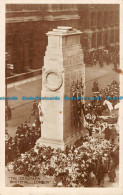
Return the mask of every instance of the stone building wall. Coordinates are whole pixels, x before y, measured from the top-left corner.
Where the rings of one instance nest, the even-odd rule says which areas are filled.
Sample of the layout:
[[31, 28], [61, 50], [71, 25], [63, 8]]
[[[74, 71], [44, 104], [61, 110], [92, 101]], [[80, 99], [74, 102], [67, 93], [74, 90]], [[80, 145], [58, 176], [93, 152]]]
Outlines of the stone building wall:
[[36, 5], [30, 4], [25, 5], [23, 4], [7, 4], [6, 7], [6, 51], [10, 56], [7, 63], [14, 64], [14, 69], [15, 73], [21, 73], [26, 71], [26, 69], [37, 69], [42, 67], [44, 62], [43, 61], [47, 44], [47, 36], [44, 34], [58, 26], [70, 26], [77, 29], [81, 30], [83, 33], [81, 39], [82, 49], [87, 50], [93, 48], [97, 48], [101, 46], [105, 47], [107, 43], [112, 43], [119, 42], [119, 5], [100, 5], [84, 4], [79, 5], [49, 4]]
[[109, 44], [114, 44], [118, 42], [119, 42], [119, 5], [115, 4], [116, 5], [111, 4], [105, 5], [106, 4], [100, 5], [93, 4], [95, 5], [89, 4], [91, 5], [84, 5], [78, 6], [80, 18], [80, 23], [81, 29], [83, 33], [82, 43], [84, 48], [87, 49], [97, 48], [101, 46], [102, 47], [106, 47], [108, 43]]

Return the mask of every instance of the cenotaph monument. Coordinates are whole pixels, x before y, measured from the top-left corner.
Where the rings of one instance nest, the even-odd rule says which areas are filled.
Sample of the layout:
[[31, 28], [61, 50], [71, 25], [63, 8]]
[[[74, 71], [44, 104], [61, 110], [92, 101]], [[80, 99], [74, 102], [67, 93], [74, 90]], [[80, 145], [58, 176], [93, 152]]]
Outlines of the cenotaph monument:
[[44, 97], [44, 100], [41, 100], [41, 104], [43, 116], [43, 122], [41, 125], [41, 138], [38, 139], [37, 143], [40, 143], [41, 145], [50, 146], [54, 148], [60, 148], [64, 150], [66, 146], [69, 146], [74, 144], [76, 140], [82, 136], [84, 119], [83, 118], [83, 113], [81, 108], [82, 106], [82, 101], [78, 98], [84, 96], [85, 84], [85, 66], [83, 60], [83, 51], [81, 47], [80, 40], [82, 32], [71, 27], [60, 26], [55, 29], [46, 33], [48, 37], [48, 45], [46, 49], [44, 60], [44, 65], [42, 69], [42, 84], [41, 97]]

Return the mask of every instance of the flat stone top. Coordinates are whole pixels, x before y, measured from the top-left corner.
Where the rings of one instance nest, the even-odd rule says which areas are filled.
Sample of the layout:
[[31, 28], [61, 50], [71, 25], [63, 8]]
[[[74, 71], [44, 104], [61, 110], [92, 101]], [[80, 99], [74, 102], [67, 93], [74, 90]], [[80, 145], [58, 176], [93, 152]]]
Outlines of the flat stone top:
[[58, 26], [57, 29], [64, 30], [73, 30], [73, 28], [72, 27], [62, 26]]
[[73, 29], [72, 27], [62, 26], [58, 26], [57, 28], [52, 30], [53, 31], [49, 31], [49, 32], [45, 34], [50, 35], [58, 35], [65, 36], [75, 34], [79, 34], [83, 33], [79, 30]]

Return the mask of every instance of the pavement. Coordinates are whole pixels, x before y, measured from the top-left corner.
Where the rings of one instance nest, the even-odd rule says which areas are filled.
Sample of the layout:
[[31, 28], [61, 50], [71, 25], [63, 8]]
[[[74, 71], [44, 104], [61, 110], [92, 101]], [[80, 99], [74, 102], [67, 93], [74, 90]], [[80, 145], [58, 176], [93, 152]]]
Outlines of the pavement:
[[104, 65], [104, 67], [102, 68], [99, 67], [99, 64], [98, 64], [92, 67], [86, 67], [85, 72], [86, 92], [85, 91], [86, 95], [87, 96], [91, 96], [89, 97], [93, 96], [92, 90], [93, 84], [93, 82], [97, 80], [99, 85], [99, 89], [102, 89], [107, 87], [107, 85], [111, 84], [112, 81], [115, 80], [119, 83], [119, 73], [115, 72], [113, 68], [113, 64], [108, 65]]
[[108, 175], [106, 174], [105, 178], [104, 179], [104, 187], [116, 187], [114, 188], [119, 187], [119, 167], [117, 167], [115, 171], [116, 171], [116, 177], [114, 182], [110, 182], [109, 179]]

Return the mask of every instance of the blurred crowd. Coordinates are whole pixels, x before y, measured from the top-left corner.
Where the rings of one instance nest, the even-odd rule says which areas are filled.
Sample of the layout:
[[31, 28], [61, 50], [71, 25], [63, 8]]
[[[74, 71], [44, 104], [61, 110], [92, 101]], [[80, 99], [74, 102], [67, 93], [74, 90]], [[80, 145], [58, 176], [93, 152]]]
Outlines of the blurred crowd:
[[[94, 82], [92, 90], [94, 92], [94, 96], [99, 96], [103, 99], [101, 100], [97, 100], [93, 101], [93, 100], [88, 103], [85, 103], [84, 113], [85, 119], [85, 127], [88, 131], [90, 137], [91, 135], [92, 137], [93, 133], [105, 134], [105, 139], [110, 141], [113, 144], [119, 134], [118, 115], [118, 111], [117, 107], [115, 110], [116, 105], [120, 104], [119, 103], [119, 100], [109, 100], [107, 104], [104, 104], [104, 102], [107, 96], [114, 97], [119, 97], [119, 85], [115, 80], [110, 84], [112, 85], [108, 85], [107, 88], [100, 90], [99, 89], [98, 82], [96, 81]], [[111, 103], [112, 109], [110, 114], [110, 109], [108, 108], [108, 104], [110, 105]]]
[[14, 159], [19, 157], [22, 154], [20, 153], [24, 153], [34, 147], [35, 144], [37, 139], [41, 137], [41, 131], [40, 126], [37, 126], [35, 122], [32, 126], [33, 127], [29, 127], [25, 121], [25, 124], [20, 124], [22, 125], [18, 126], [16, 132], [15, 137], [11, 137], [6, 128], [5, 133], [5, 149], [6, 155], [5, 162], [6, 166], [8, 162], [14, 161]]
[[103, 49], [101, 48], [96, 50], [86, 51], [84, 54], [84, 62], [87, 66], [91, 66], [96, 65], [97, 62], [99, 62], [100, 67], [103, 67], [104, 63], [106, 63], [108, 65], [112, 63], [113, 65], [114, 63], [114, 69], [118, 68], [119, 64], [119, 46], [109, 46], [105, 49]]
[[[35, 123], [30, 127], [28, 126], [27, 121], [23, 124], [22, 124], [17, 128], [15, 137], [11, 137], [6, 129], [5, 135], [6, 157], [5, 162], [7, 166], [9, 171], [14, 171], [14, 173], [19, 175], [23, 174], [26, 176], [38, 176], [41, 174], [54, 177], [54, 186], [63, 187], [79, 187], [81, 186], [86, 187], [105, 186], [105, 181], [104, 179], [107, 173], [109, 178], [109, 182], [115, 182], [116, 174], [116, 169], [119, 164], [119, 138], [118, 140], [119, 131], [117, 130], [118, 116], [118, 110], [112, 114], [112, 110], [115, 110], [115, 106], [119, 103], [119, 100], [110, 100], [103, 104], [107, 96], [114, 97], [114, 96], [119, 97], [119, 85], [115, 80], [104, 89], [99, 90], [99, 85], [96, 80], [93, 84], [92, 90], [94, 97], [99, 96], [103, 100], [91, 100], [88, 104], [87, 102], [84, 104], [83, 111], [85, 119], [85, 127], [88, 131], [88, 135], [83, 136], [75, 142], [74, 146], [66, 147], [65, 151], [58, 149], [53, 149], [50, 147], [40, 146], [40, 144], [36, 144], [37, 139], [41, 137], [41, 123], [39, 119], [40, 115], [36, 116], [37, 108], [38, 106], [36, 102], [34, 102], [32, 111], [30, 116], [29, 121], [34, 114], [35, 118]], [[104, 134], [103, 137], [94, 138], [93, 133]], [[109, 107], [110, 103], [112, 105], [112, 109], [110, 113]]]
[[[95, 124], [98, 119], [99, 121], [100, 117], [100, 116], [105, 115], [105, 111], [107, 110], [108, 112], [108, 103], [110, 106], [110, 104], [112, 105], [112, 109], [116, 108], [115, 107], [119, 102], [119, 100], [118, 99], [114, 100], [109, 99], [107, 104], [104, 104], [105, 99], [106, 101], [107, 96], [111, 97], [111, 98], [115, 97], [119, 97], [119, 84], [114, 80], [111, 84], [107, 86], [107, 88], [99, 90], [98, 82], [96, 80], [93, 84], [93, 88], [92, 89], [93, 93], [93, 97], [98, 97], [103, 99], [101, 100], [99, 99], [93, 100], [88, 103], [86, 102], [84, 106], [84, 113], [86, 121], [89, 123]], [[114, 121], [114, 115], [112, 115]], [[107, 112], [106, 113], [107, 115]], [[117, 116], [116, 117], [117, 119]], [[102, 119], [103, 121], [103, 118]]]

